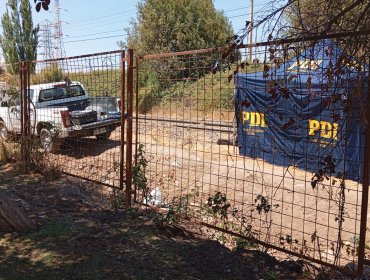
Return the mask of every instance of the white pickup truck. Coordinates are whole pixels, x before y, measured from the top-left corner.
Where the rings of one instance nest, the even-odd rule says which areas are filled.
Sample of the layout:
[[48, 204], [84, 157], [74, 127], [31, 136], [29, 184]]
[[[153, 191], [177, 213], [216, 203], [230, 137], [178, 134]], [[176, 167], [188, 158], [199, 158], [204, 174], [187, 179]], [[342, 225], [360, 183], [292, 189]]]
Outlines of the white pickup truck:
[[[29, 90], [31, 133], [39, 137], [41, 145], [47, 152], [54, 152], [58, 151], [63, 139], [70, 138], [90, 136], [94, 136], [98, 139], [104, 140], [109, 138], [112, 132], [116, 127], [120, 126], [121, 118], [118, 104], [119, 100], [114, 98], [117, 102], [114, 112], [108, 112], [96, 103], [92, 104], [87, 91], [81, 83], [77, 82], [57, 82], [44, 84], [32, 85]], [[21, 131], [21, 111], [19, 97], [8, 98], [6, 95], [0, 96], [1, 105], [0, 108], [0, 140], [9, 140], [10, 134], [19, 134]]]

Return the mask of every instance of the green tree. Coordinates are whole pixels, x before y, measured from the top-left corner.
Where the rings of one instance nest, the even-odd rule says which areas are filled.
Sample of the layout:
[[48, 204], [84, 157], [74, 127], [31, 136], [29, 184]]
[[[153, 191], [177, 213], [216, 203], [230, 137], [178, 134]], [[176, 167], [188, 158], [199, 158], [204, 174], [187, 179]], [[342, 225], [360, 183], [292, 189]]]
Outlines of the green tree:
[[221, 11], [216, 10], [213, 4], [212, 0], [174, 0], [170, 1], [164, 0], [144, 0], [138, 4], [137, 20], [132, 21], [131, 26], [127, 31], [128, 37], [126, 44], [121, 44], [121, 46], [131, 47], [141, 54], [148, 54], [168, 52], [175, 52], [198, 49], [225, 46], [229, 37], [233, 35], [233, 31], [230, 23]]
[[[5, 62], [11, 65], [9, 70], [13, 73], [18, 73], [19, 71], [18, 61], [23, 60], [36, 60], [37, 56], [38, 36], [39, 27], [33, 27], [33, 24], [31, 8], [29, 0], [8, 0], [7, 5], [7, 9], [1, 19], [2, 29], [3, 27], [3, 33], [0, 37], [0, 45], [3, 51]], [[32, 72], [34, 71], [34, 67], [31, 68]]]

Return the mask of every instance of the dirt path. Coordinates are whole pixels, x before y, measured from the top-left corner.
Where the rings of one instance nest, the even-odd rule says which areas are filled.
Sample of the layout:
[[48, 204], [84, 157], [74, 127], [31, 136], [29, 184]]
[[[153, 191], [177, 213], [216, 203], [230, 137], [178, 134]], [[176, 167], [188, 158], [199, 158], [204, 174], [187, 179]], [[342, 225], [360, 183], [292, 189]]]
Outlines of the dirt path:
[[[230, 135], [223, 126], [218, 131], [201, 124], [191, 126], [173, 122], [149, 120], [140, 122], [138, 142], [145, 145], [145, 156], [148, 161], [147, 174], [149, 189], [160, 189], [163, 203], [171, 203], [174, 198], [188, 195], [195, 191], [200, 193], [198, 197], [194, 198], [193, 205], [203, 206], [217, 191], [225, 194], [232, 209], [237, 209], [240, 216], [246, 217], [244, 224], [252, 226], [253, 231], [257, 238], [296, 252], [305, 254], [327, 262], [333, 262], [338, 239], [340, 239], [342, 265], [356, 261], [356, 255], [359, 237], [362, 187], [358, 182], [346, 181], [345, 198], [345, 207], [341, 210], [338, 203], [341, 189], [338, 180], [330, 180], [316, 188], [312, 188], [311, 183], [312, 173], [293, 167], [283, 167], [267, 163], [260, 159], [253, 159], [239, 156], [237, 147], [217, 144], [218, 139], [230, 140]], [[64, 146], [64, 150], [58, 155], [52, 155], [54, 159], [62, 164], [65, 171], [105, 183], [118, 186], [119, 175], [120, 132], [118, 128], [107, 142], [90, 138], [71, 141]], [[270, 211], [255, 211], [261, 199], [265, 199]], [[198, 219], [209, 221], [209, 216], [198, 210]], [[343, 211], [343, 224], [338, 222]], [[338, 230], [341, 225], [341, 236], [338, 236]], [[368, 215], [368, 224], [370, 224], [370, 215]], [[370, 248], [370, 239], [366, 245]], [[238, 221], [232, 222], [237, 227]]]

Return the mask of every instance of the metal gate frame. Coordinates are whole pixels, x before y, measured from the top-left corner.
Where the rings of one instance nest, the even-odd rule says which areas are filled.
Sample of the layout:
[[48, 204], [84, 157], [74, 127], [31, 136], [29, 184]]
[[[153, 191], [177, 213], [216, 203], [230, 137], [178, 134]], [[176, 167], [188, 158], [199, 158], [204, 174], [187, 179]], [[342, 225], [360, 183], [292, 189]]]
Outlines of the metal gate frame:
[[[351, 271], [345, 268], [324, 261], [318, 258], [315, 258], [298, 253], [288, 249], [279, 247], [261, 240], [256, 240], [229, 230], [215, 226], [205, 222], [201, 222], [202, 225], [243, 239], [255, 242], [267, 248], [273, 249], [325, 266], [330, 267], [338, 271], [341, 271], [349, 275], [361, 276], [363, 274], [365, 265], [370, 265], [370, 260], [366, 259], [365, 252], [368, 210], [370, 178], [370, 124], [368, 124], [366, 128], [365, 145], [363, 169], [361, 205], [361, 217], [360, 226], [358, 259], [357, 266]], [[354, 36], [367, 35], [370, 33], [361, 31], [356, 33], [348, 32], [335, 34], [314, 36], [296, 39], [279, 40], [273, 41], [241, 45], [239, 48], [251, 49], [254, 47], [264, 47], [281, 44], [301, 42], [324, 39], [337, 38], [349, 36]], [[167, 58], [165, 57], [193, 54], [204, 54], [224, 50], [226, 48], [213, 48], [211, 49], [204, 49], [191, 51], [187, 51], [175, 53], [168, 53], [145, 55], [136, 57], [136, 80], [139, 80], [139, 70], [142, 59], [148, 59]], [[136, 107], [136, 115], [135, 117], [136, 129], [137, 131], [139, 123], [138, 111]], [[138, 105], [138, 97], [139, 87], [136, 83], [136, 94], [135, 101]], [[370, 108], [368, 108], [366, 113], [367, 115], [367, 120], [370, 120]], [[367, 98], [370, 101], [370, 88], [368, 85]], [[370, 86], [370, 76], [368, 76], [368, 84]], [[136, 131], [136, 137], [139, 132]], [[135, 202], [140, 203], [135, 200]]]
[[[125, 189], [125, 204], [128, 209], [136, 200], [136, 191], [132, 186], [132, 175], [133, 161], [137, 152], [138, 138], [138, 125], [139, 121], [138, 110], [138, 98], [139, 88], [138, 83], [140, 60], [144, 58], [155, 58], [188, 54], [202, 54], [223, 50], [221, 49], [207, 49], [190, 51], [178, 53], [141, 56], [134, 56], [134, 49], [129, 49], [127, 58], [125, 51], [122, 50], [120, 83], [121, 87], [121, 133], [120, 138], [121, 142], [119, 172], [119, 187], [121, 190]], [[362, 275], [365, 265], [370, 265], [370, 261], [365, 258], [365, 251], [369, 195], [370, 175], [370, 124], [366, 128], [366, 137], [362, 184], [363, 186], [361, 200], [361, 214], [359, 244], [357, 271], [351, 272], [356, 275]], [[22, 161], [27, 165], [30, 150], [28, 145], [27, 138], [31, 136], [30, 113], [30, 103], [28, 97], [28, 89], [30, 86], [30, 62], [26, 61], [19, 62], [20, 72], [21, 114], [21, 149]], [[331, 35], [307, 37], [303, 39], [295, 39], [275, 41], [245, 45], [239, 47], [248, 49], [248, 48], [306, 41], [349, 36], [363, 35], [363, 31], [356, 34], [352, 33], [350, 34], [344, 33]], [[261, 240], [252, 240], [264, 246], [271, 248], [320, 264], [332, 267], [338, 270], [344, 270], [343, 268], [332, 265], [319, 259], [315, 259], [265, 242]], [[246, 236], [205, 223], [201, 224], [244, 239], [251, 239]], [[370, 110], [368, 107], [367, 114], [367, 120], [370, 120]], [[370, 101], [370, 87], [368, 87], [367, 97]], [[135, 143], [133, 143], [134, 132], [136, 134]], [[134, 120], [136, 125], [135, 132], [133, 126]], [[370, 77], [368, 77], [368, 84], [370, 84]], [[123, 146], [126, 145], [126, 153]], [[85, 180], [89, 180], [89, 178], [81, 178]], [[76, 58], [85, 56], [73, 57]], [[127, 112], [126, 117], [124, 112]]]
[[[84, 176], [69, 173], [63, 171], [65, 174], [95, 183], [113, 188], [117, 188], [121, 190], [125, 190], [125, 197], [126, 207], [131, 207], [132, 203], [131, 197], [133, 194], [131, 189], [132, 173], [132, 141], [133, 89], [133, 50], [129, 50], [129, 55], [127, 58], [125, 50], [106, 52], [91, 55], [105, 55], [119, 53], [121, 54], [120, 79], [120, 107], [122, 114], [120, 128], [121, 128], [120, 137], [121, 145], [119, 155], [119, 186], [117, 187], [89, 178], [88, 174]], [[50, 60], [36, 61], [23, 61], [19, 62], [19, 74], [20, 82], [19, 87], [20, 91], [21, 111], [21, 155], [22, 161], [25, 166], [29, 165], [30, 153], [31, 151], [29, 138], [32, 137], [30, 116], [31, 108], [28, 90], [30, 87], [30, 67], [31, 63], [46, 62], [54, 62], [63, 61], [67, 59], [79, 59], [91, 56], [90, 55], [76, 56]], [[127, 138], [127, 143], [124, 142]], [[126, 153], [125, 151], [126, 144]]]

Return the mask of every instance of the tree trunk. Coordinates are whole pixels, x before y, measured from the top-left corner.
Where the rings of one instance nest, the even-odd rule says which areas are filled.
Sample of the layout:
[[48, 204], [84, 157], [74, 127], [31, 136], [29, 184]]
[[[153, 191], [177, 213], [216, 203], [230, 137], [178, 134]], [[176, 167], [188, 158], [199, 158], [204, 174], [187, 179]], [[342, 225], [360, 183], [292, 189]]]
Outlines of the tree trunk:
[[0, 232], [22, 231], [26, 231], [33, 230], [36, 228], [35, 224], [28, 218], [8, 195], [4, 191], [0, 191]]

